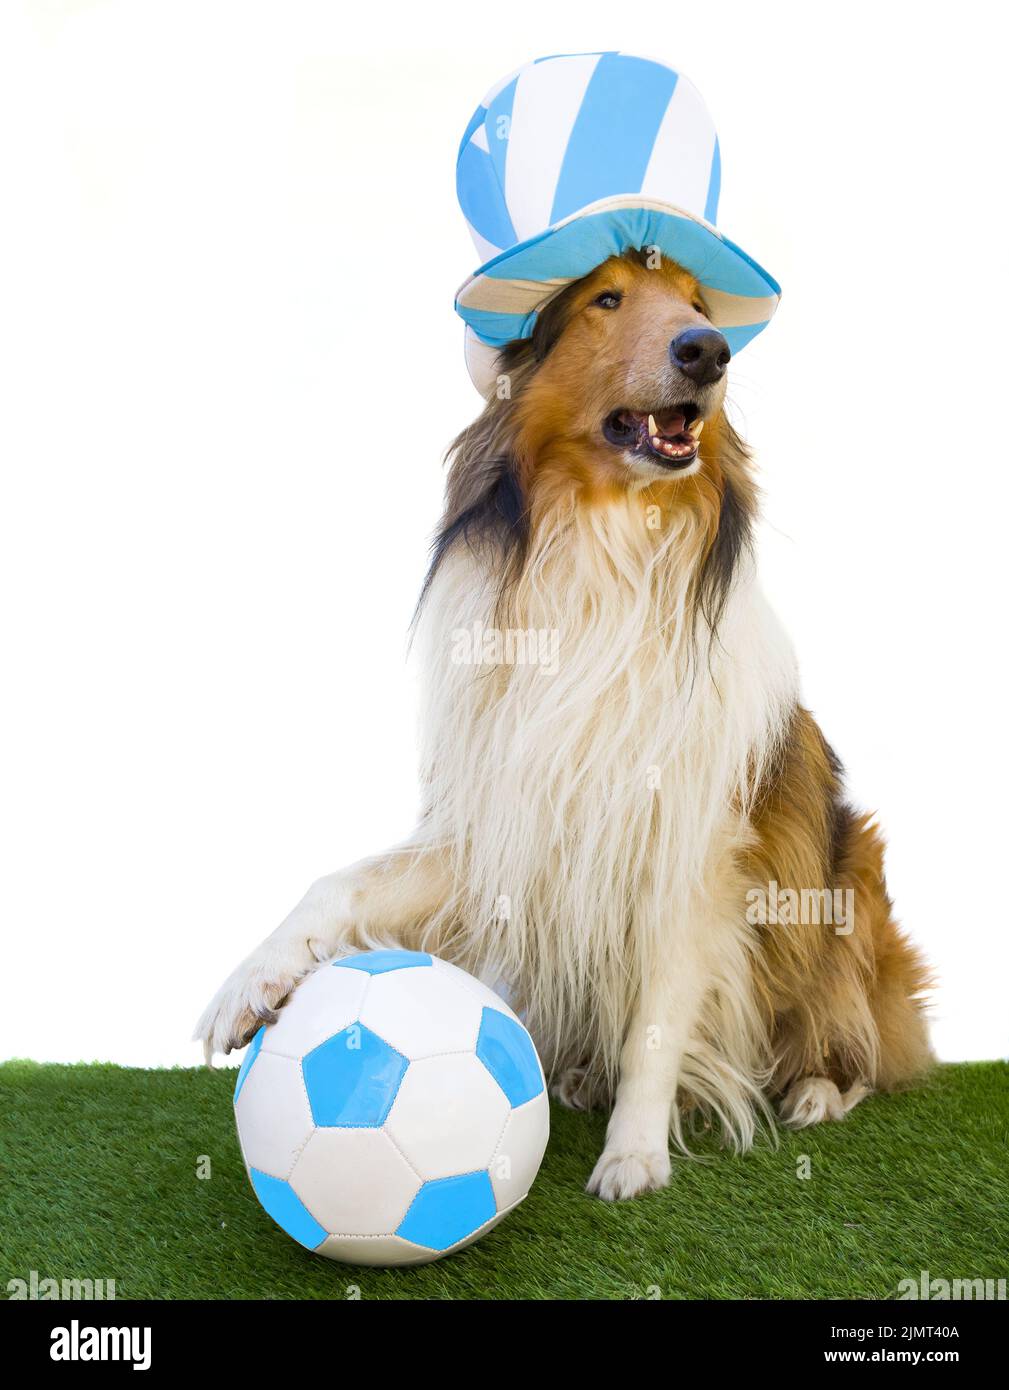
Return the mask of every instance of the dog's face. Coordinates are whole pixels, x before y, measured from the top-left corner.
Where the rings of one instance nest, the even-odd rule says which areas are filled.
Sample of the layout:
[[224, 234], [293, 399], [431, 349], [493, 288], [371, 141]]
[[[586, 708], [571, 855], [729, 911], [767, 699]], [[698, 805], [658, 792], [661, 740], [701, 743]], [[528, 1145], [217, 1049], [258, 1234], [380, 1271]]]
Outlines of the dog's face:
[[542, 311], [533, 340], [540, 363], [518, 409], [532, 452], [566, 453], [582, 472], [590, 468], [596, 481], [625, 486], [687, 477], [701, 469], [700, 437], [705, 424], [717, 417], [724, 399], [729, 348], [725, 339], [709, 322], [698, 281], [682, 267], [644, 252], [611, 259], [562, 293]]

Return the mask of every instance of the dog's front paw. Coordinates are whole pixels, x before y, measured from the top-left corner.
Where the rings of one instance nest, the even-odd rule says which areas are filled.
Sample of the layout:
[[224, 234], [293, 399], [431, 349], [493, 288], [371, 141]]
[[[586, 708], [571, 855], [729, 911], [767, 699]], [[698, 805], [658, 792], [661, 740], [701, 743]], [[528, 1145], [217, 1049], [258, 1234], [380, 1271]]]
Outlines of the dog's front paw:
[[665, 1187], [670, 1179], [671, 1165], [668, 1149], [662, 1151], [634, 1152], [604, 1151], [597, 1163], [587, 1185], [588, 1192], [609, 1201], [627, 1199]]
[[268, 941], [243, 961], [223, 984], [197, 1023], [194, 1038], [203, 1041], [205, 1058], [209, 1066], [215, 1052], [227, 1053], [245, 1046], [261, 1025], [275, 1023], [280, 1008], [299, 981], [318, 961], [307, 942], [303, 940], [284, 944]]

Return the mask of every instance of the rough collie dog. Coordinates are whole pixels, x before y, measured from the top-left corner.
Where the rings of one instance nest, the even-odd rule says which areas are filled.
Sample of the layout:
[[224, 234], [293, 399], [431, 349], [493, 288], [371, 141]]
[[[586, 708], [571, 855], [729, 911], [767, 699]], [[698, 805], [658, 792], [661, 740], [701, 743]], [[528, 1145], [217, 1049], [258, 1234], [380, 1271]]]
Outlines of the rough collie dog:
[[[536, 1039], [555, 1092], [569, 1105], [612, 1107], [605, 1147], [587, 1186], [604, 1198], [626, 1198], [664, 1185], [670, 1174], [670, 1140], [684, 1148], [684, 1114], [704, 1111], [741, 1150], [773, 1100], [792, 1126], [839, 1119], [871, 1089], [891, 1090], [921, 1073], [932, 1060], [920, 997], [928, 982], [924, 963], [893, 922], [878, 831], [844, 802], [840, 765], [800, 698], [792, 650], [756, 583], [750, 539], [758, 500], [746, 449], [723, 412], [729, 345], [707, 320], [702, 292], [688, 271], [640, 252], [613, 259], [557, 295], [540, 315], [533, 336], [503, 351], [498, 396], [453, 445], [444, 517], [419, 606], [416, 635], [426, 667], [422, 821], [406, 845], [317, 882], [287, 919], [228, 979], [197, 1026], [209, 1055], [243, 1046], [314, 963], [358, 948], [392, 943], [430, 950], [507, 987]], [[849, 907], [834, 914], [803, 910], [840, 900]]]

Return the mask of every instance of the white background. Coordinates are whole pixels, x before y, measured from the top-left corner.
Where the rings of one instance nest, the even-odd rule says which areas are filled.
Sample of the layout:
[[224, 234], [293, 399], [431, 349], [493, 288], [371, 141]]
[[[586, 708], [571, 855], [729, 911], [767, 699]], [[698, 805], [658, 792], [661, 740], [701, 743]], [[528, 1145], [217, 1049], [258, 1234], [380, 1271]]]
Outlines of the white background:
[[890, 838], [889, 875], [899, 914], [940, 971], [934, 1038], [944, 1059], [985, 1058], [1008, 1052], [1003, 612], [1007, 540], [1003, 341], [1008, 321], [1002, 48], [985, 5], [728, 3], [436, 5], [157, 0], [41, 0], [4, 6], [0, 29], [0, 505], [3, 997], [0, 1056], [194, 1064], [193, 1021], [226, 970], [280, 919], [315, 876], [396, 841], [414, 818], [414, 688], [404, 659], [406, 632], [440, 503], [443, 447], [476, 410], [451, 297], [475, 260], [454, 196], [454, 156], [463, 127], [487, 86], [533, 55], [613, 47], [663, 58], [693, 77], [716, 117], [724, 152], [720, 225], [783, 282], [786, 297], [774, 323], [734, 364], [731, 398], [759, 460], [766, 497], [763, 573], [801, 654], [806, 699], [847, 764], [854, 799], [878, 810]]

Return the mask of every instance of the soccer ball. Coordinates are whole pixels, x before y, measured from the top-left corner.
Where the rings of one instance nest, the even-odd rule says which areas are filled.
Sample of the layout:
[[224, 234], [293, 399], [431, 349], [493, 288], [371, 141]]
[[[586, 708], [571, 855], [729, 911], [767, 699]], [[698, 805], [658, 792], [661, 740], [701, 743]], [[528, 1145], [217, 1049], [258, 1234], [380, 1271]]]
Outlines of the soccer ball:
[[262, 1027], [251, 1041], [237, 1078], [234, 1100], [239, 1139], [251, 1183], [264, 1210], [295, 1240], [324, 1257], [360, 1265], [406, 1265], [430, 1261], [465, 1247], [489, 1230], [526, 1196], [540, 1166], [549, 1133], [549, 1108], [541, 1064], [529, 1034], [501, 997], [470, 975], [431, 954], [404, 950], [379, 950], [351, 956], [318, 967], [300, 984], [274, 1024]]

